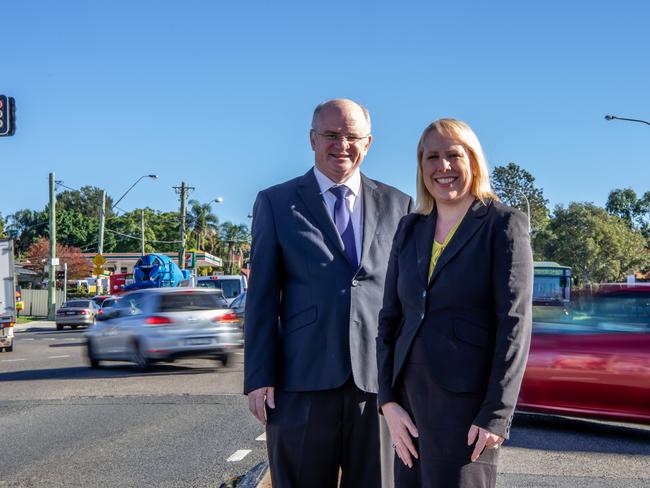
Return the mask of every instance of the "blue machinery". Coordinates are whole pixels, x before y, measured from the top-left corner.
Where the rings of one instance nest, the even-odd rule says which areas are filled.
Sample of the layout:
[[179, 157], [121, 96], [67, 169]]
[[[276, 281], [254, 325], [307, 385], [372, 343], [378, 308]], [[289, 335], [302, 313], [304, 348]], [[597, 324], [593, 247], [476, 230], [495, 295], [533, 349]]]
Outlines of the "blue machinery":
[[135, 265], [133, 274], [135, 282], [124, 287], [125, 291], [137, 289], [172, 287], [177, 287], [190, 278], [190, 274], [188, 270], [182, 270], [167, 256], [160, 254], [148, 254], [142, 256]]

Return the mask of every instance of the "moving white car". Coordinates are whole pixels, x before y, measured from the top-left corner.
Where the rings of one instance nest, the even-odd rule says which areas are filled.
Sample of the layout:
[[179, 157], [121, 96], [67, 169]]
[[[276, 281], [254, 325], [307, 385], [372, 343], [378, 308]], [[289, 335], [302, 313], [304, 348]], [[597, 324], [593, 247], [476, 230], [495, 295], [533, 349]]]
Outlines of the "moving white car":
[[130, 361], [140, 368], [146, 368], [156, 361], [170, 361], [182, 357], [206, 357], [215, 359], [226, 365], [232, 353], [243, 346], [242, 329], [236, 316], [228, 305], [221, 292], [217, 290], [190, 288], [153, 288], [134, 291], [123, 295], [116, 305], [98, 317], [97, 323], [86, 332], [88, 359], [92, 368], [98, 367], [101, 361]]

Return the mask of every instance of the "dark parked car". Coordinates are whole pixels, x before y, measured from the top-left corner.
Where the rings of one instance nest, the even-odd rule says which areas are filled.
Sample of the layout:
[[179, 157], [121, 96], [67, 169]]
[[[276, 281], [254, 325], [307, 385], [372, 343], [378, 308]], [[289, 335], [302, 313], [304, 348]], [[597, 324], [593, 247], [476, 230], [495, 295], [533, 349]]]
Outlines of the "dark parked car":
[[590, 296], [579, 297], [570, 307], [542, 307], [535, 310], [532, 342], [528, 363], [519, 398], [518, 408], [524, 410], [645, 423], [650, 424], [650, 285], [642, 284], [630, 285], [602, 285], [597, 292]]

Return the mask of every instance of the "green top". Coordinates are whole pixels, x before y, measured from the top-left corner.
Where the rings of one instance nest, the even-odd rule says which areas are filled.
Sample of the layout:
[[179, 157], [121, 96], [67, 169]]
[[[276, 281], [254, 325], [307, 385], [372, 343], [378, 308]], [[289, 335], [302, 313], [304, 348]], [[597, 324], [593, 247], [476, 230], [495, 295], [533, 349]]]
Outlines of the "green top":
[[463, 218], [463, 216], [456, 222], [450, 231], [442, 244], [438, 243], [434, 238], [433, 242], [431, 259], [429, 267], [428, 280], [430, 280], [438, 260], [443, 251], [453, 236]]

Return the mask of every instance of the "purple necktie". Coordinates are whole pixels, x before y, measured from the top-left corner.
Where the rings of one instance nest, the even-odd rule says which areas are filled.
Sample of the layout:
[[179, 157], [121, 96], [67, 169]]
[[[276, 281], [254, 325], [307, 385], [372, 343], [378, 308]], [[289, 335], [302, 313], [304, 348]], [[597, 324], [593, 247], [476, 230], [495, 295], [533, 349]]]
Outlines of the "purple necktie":
[[336, 199], [334, 207], [334, 223], [341, 237], [344, 247], [345, 253], [351, 265], [356, 271], [358, 264], [355, 238], [351, 215], [346, 199], [347, 196], [350, 191], [348, 187], [342, 185], [332, 187], [328, 190], [335, 195]]

